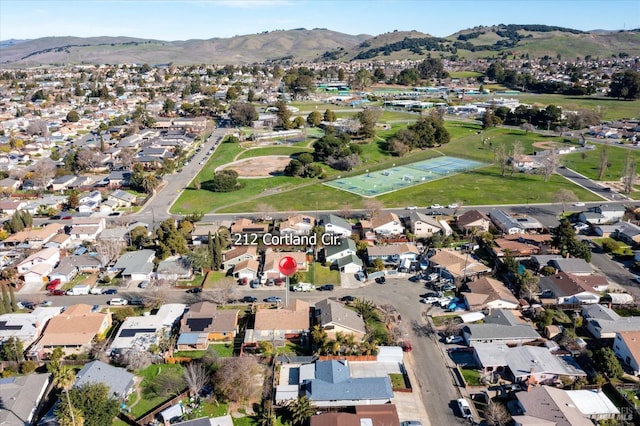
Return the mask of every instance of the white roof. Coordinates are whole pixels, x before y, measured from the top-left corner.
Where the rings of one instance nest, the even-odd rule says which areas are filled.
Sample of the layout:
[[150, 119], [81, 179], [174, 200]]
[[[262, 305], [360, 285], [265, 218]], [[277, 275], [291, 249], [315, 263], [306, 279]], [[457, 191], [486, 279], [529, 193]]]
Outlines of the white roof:
[[618, 409], [608, 397], [604, 393], [597, 390], [571, 390], [566, 392], [578, 410], [582, 413], [588, 416], [595, 415], [611, 414], [612, 415], [621, 413]]
[[485, 315], [481, 312], [469, 312], [458, 316], [462, 319], [463, 323], [469, 323], [479, 321], [484, 319]]

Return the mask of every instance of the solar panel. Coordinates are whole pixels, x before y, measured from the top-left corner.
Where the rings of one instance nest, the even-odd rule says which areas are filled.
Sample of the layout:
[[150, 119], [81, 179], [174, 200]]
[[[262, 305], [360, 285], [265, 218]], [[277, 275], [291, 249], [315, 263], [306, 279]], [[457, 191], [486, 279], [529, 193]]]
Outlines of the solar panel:
[[191, 331], [203, 331], [207, 329], [212, 323], [213, 322], [213, 318], [191, 318], [186, 320], [187, 325]]
[[148, 333], [155, 333], [157, 329], [153, 328], [139, 328], [137, 329], [126, 329], [121, 331], [120, 336], [121, 337], [133, 337], [137, 334]]
[[21, 330], [23, 326], [19, 325], [7, 325], [7, 321], [0, 321], [0, 330]]

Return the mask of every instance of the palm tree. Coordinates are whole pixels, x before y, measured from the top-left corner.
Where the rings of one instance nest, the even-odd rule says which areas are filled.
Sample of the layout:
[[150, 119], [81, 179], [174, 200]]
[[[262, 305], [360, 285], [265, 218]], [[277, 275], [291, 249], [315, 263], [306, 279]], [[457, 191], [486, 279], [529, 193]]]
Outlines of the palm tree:
[[315, 407], [309, 399], [305, 396], [300, 396], [295, 400], [290, 401], [287, 408], [291, 416], [292, 423], [295, 425], [298, 424], [303, 424], [307, 420], [317, 411], [317, 407]]
[[266, 401], [264, 405], [261, 410], [257, 413], [256, 422], [258, 426], [271, 426], [275, 424], [276, 418], [271, 401]]
[[76, 423], [74, 412], [69, 396], [69, 390], [73, 385], [75, 381], [76, 377], [75, 373], [72, 369], [58, 365], [56, 369], [55, 367], [52, 372], [53, 374], [53, 382], [56, 387], [62, 389], [66, 395], [67, 403], [73, 426], [81, 426]]
[[158, 180], [155, 175], [150, 174], [146, 174], [142, 179], [141, 184], [142, 189], [148, 194], [152, 193], [155, 190], [159, 183]]
[[315, 346], [317, 354], [324, 354], [327, 348], [328, 337], [326, 331], [319, 325], [315, 325], [312, 330], [311, 334], [313, 345]]

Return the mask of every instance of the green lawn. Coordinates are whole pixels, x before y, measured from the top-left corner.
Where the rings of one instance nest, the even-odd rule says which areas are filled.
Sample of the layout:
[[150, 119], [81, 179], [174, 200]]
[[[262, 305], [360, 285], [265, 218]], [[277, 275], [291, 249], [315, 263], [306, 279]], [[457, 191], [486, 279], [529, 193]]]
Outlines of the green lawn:
[[272, 146], [274, 147], [256, 148], [250, 149], [243, 152], [238, 158], [238, 160], [248, 158], [253, 158], [263, 156], [277, 155], [281, 155], [294, 156], [294, 155], [306, 152], [313, 152], [313, 150], [309, 148], [300, 147], [280, 146]]
[[474, 369], [460, 368], [461, 373], [464, 378], [467, 385], [472, 386], [478, 386], [482, 385], [481, 381], [480, 380], [480, 373], [479, 371]]
[[[562, 156], [563, 164], [569, 168], [590, 178], [595, 180], [599, 180], [599, 165], [601, 160], [601, 156], [604, 146], [600, 144], [596, 144], [594, 149], [584, 152], [569, 154]], [[633, 160], [640, 163], [640, 152], [630, 149], [622, 148], [615, 145], [607, 145], [607, 160], [608, 166], [603, 177], [603, 181], [619, 181], [622, 176], [627, 156], [630, 154]]]
[[397, 389], [402, 389], [406, 388], [406, 384], [405, 382], [404, 375], [399, 373], [393, 373], [389, 374], [392, 386], [392, 388]]
[[[155, 396], [157, 397], [145, 397], [143, 392], [141, 392], [141, 398], [134, 404], [136, 397], [135, 393], [130, 396], [129, 401], [129, 405], [133, 405], [131, 409], [131, 413], [135, 418], [145, 413], [169, 399], [169, 397]], [[139, 386], [143, 387], [142, 388], [157, 376], [171, 370], [176, 371], [181, 373], [183, 370], [183, 366], [178, 364], [153, 364], [142, 370], [137, 371], [135, 374], [143, 378], [143, 379]]]
[[316, 285], [331, 284], [338, 286], [340, 285], [340, 275], [339, 271], [334, 270], [330, 270], [330, 268], [321, 265], [316, 262], [314, 262], [309, 265], [309, 271], [305, 273], [305, 278], [304, 276], [303, 282], [308, 282], [312, 283]]
[[482, 75], [482, 73], [471, 71], [453, 71], [455, 72], [450, 72], [449, 75], [452, 78], [474, 78]]

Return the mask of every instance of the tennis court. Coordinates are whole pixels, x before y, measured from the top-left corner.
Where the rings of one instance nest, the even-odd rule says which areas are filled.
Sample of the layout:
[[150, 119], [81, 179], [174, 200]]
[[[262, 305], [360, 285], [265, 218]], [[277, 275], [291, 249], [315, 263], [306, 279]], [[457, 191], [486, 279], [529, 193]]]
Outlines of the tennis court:
[[365, 197], [373, 197], [446, 177], [485, 166], [485, 163], [453, 157], [444, 156], [418, 162], [354, 176], [339, 179], [324, 183], [325, 185]]

